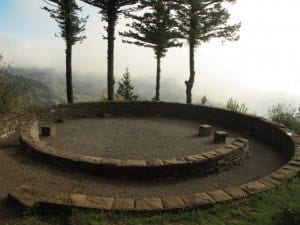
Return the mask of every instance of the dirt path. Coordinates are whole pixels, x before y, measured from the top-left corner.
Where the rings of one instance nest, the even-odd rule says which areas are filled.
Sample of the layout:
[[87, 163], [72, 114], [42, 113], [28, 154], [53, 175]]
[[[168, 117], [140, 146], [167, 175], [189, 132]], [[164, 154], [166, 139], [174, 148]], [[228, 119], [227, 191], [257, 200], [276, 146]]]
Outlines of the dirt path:
[[46, 164], [34, 160], [22, 153], [18, 147], [4, 148], [0, 148], [0, 196], [4, 197], [9, 191], [18, 186], [25, 184], [51, 190], [59, 190], [64, 192], [83, 193], [92, 195], [113, 196], [126, 197], [124, 196], [137, 197], [150, 197], [170, 195], [182, 195], [232, 186], [255, 180], [272, 172], [279, 168], [284, 162], [278, 154], [271, 148], [255, 140], [250, 140], [251, 145], [250, 150], [250, 157], [241, 164], [221, 173], [212, 175], [202, 178], [196, 178], [184, 180], [172, 180], [168, 179], [144, 181], [140, 180], [130, 180], [126, 178], [117, 178], [96, 176], [84, 174], [79, 171], [71, 171]]

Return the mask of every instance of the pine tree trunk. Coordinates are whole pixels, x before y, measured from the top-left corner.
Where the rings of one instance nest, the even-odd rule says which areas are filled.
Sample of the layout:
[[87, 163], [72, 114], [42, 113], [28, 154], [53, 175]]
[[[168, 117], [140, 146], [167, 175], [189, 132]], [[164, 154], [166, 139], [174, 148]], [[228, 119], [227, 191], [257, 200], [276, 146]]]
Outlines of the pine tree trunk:
[[194, 82], [195, 77], [194, 58], [194, 48], [195, 48], [194, 44], [190, 43], [189, 48], [189, 62], [190, 72], [190, 76], [188, 81], [185, 81], [186, 87], [186, 102], [187, 104], [191, 104], [192, 102], [192, 90]]
[[72, 76], [72, 45], [68, 43], [66, 45], [66, 83], [67, 95], [67, 99], [68, 103], [73, 103], [73, 93]]
[[155, 101], [160, 101], [160, 84], [161, 68], [161, 57], [159, 56], [157, 56], [157, 64], [156, 79], [156, 92]]
[[72, 50], [71, 31], [71, 17], [70, 0], [67, 0], [65, 3], [67, 7], [66, 8], [66, 19], [65, 23], [66, 29], [65, 27], [66, 37], [66, 81], [67, 101], [69, 104], [74, 102], [73, 98], [73, 94], [72, 75]]
[[112, 19], [110, 21], [109, 19], [107, 31], [108, 33], [108, 41], [107, 60], [107, 93], [108, 101], [113, 101], [114, 91], [114, 53], [115, 27], [115, 21], [116, 20]]

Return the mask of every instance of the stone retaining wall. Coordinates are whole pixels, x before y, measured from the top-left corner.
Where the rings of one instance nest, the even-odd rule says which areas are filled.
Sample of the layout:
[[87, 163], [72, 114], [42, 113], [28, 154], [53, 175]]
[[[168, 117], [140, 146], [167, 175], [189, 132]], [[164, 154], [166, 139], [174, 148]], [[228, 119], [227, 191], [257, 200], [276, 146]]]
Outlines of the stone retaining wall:
[[131, 211], [135, 212], [160, 211], [178, 210], [187, 209], [201, 208], [217, 204], [245, 198], [256, 194], [265, 191], [272, 189], [280, 185], [284, 182], [293, 177], [299, 175], [300, 167], [300, 147], [296, 150], [297, 156], [281, 168], [267, 176], [255, 181], [240, 185], [223, 189], [208, 191], [189, 195], [177, 196], [169, 196], [150, 198], [126, 198], [99, 196], [95, 196], [80, 194], [75, 194], [56, 192], [51, 192], [27, 186], [22, 186], [17, 188], [8, 194], [8, 201], [13, 204], [19, 206], [23, 209], [29, 209], [37, 206], [43, 209], [50, 210], [71, 210], [75, 208], [84, 209], [94, 209], [108, 211]]
[[204, 121], [230, 127], [253, 136], [269, 144], [279, 151], [289, 160], [286, 164], [276, 171], [262, 178], [252, 182], [228, 188], [221, 190], [217, 190], [182, 196], [168, 196], [153, 198], [110, 198], [103, 196], [91, 196], [87, 195], [53, 192], [45, 191], [30, 187], [22, 186], [12, 191], [8, 196], [9, 201], [25, 208], [30, 208], [36, 205], [47, 208], [54, 208], [58, 209], [71, 208], [98, 209], [103, 210], [126, 211], [156, 211], [203, 207], [210, 205], [234, 200], [243, 198], [271, 189], [280, 185], [287, 180], [295, 176], [298, 176], [300, 171], [300, 136], [285, 128], [281, 128], [275, 124], [262, 118], [242, 114], [221, 109], [200, 106], [161, 102], [157, 103], [151, 102], [123, 102], [119, 103], [105, 102], [100, 103], [84, 103], [68, 105], [51, 106], [37, 111], [30, 111], [21, 115], [13, 116], [0, 120], [0, 138], [3, 138], [18, 131], [22, 124], [26, 123], [34, 119], [49, 121], [55, 121], [61, 118], [66, 119], [72, 119], [90, 117], [98, 117], [103, 115], [103, 113], [110, 113], [113, 115], [131, 114], [138, 115], [157, 115], [182, 118], [186, 118], [198, 121]]
[[20, 127], [24, 124], [32, 120], [55, 122], [60, 119], [68, 120], [68, 119], [91, 118], [102, 117], [104, 113], [109, 113], [116, 116], [127, 115], [140, 116], [138, 115], [148, 116], [158, 115], [169, 117], [185, 118], [198, 121], [205, 121], [211, 124], [216, 124], [223, 125], [232, 129], [249, 134], [270, 144], [288, 158], [292, 157], [294, 153], [294, 146], [289, 136], [287, 135], [285, 130], [280, 128], [275, 124], [263, 118], [239, 113], [223, 109], [200, 106], [175, 103], [155, 102], [93, 102], [87, 103], [66, 104], [51, 106], [35, 110], [36, 109], [29, 110], [21, 114], [0, 119], [0, 138], [6, 137], [20, 130]]
[[111, 174], [120, 176], [143, 177], [147, 178], [154, 177], [176, 177], [181, 176], [185, 177], [189, 176], [204, 176], [213, 173], [217, 173], [226, 169], [240, 162], [247, 155], [249, 147], [248, 140], [241, 138], [228, 138], [226, 143], [223, 147], [196, 155], [184, 156], [177, 158], [146, 160], [126, 160], [106, 158], [86, 156], [47, 145], [38, 138], [38, 122], [30, 122], [29, 124], [24, 126], [20, 134], [20, 145], [22, 150], [33, 155], [39, 159], [54, 164], [62, 166], [66, 166], [95, 174]]

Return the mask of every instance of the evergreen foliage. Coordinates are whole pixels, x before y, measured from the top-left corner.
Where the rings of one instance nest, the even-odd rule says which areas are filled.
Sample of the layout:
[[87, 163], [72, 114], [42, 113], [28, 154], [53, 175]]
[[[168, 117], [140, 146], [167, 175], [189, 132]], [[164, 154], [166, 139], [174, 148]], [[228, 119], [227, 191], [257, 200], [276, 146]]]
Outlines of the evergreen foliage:
[[77, 42], [82, 42], [85, 38], [85, 36], [80, 34], [85, 31], [85, 26], [88, 17], [82, 18], [79, 17], [78, 14], [81, 10], [81, 9], [77, 4], [75, 0], [44, 0], [48, 5], [42, 8], [42, 9], [46, 10], [50, 15], [57, 22], [60, 29], [59, 35], [65, 40], [66, 44], [66, 79], [67, 95], [68, 103], [73, 103], [73, 94], [72, 73], [72, 46]]
[[87, 37], [80, 34], [85, 31], [85, 25], [87, 21], [88, 17], [80, 18], [77, 14], [83, 10], [78, 6], [75, 0], [46, 0], [48, 6], [43, 7], [43, 9], [50, 13], [51, 18], [54, 18], [58, 25], [60, 29], [59, 35], [69, 44], [73, 45], [77, 42], [81, 42]]
[[81, 0], [84, 2], [93, 6], [100, 8], [100, 14], [102, 14], [102, 20], [108, 24], [105, 28], [107, 32], [107, 36], [104, 36], [104, 39], [107, 39], [108, 48], [107, 49], [107, 95], [109, 101], [113, 101], [114, 91], [114, 50], [115, 32], [115, 28], [119, 15], [131, 10], [131, 6], [138, 2], [138, 0]]
[[120, 82], [117, 84], [119, 85], [118, 87], [117, 94], [121, 96], [126, 100], [130, 101], [134, 101], [138, 99], [139, 96], [134, 93], [134, 86], [131, 80], [130, 73], [128, 68], [126, 68], [126, 72], [123, 75]]
[[207, 42], [213, 38], [221, 38], [224, 40], [235, 41], [239, 39], [239, 37], [237, 33], [241, 25], [240, 23], [238, 24], [228, 25], [228, 21], [230, 17], [229, 13], [224, 6], [224, 3], [235, 3], [235, 0], [176, 0], [172, 1], [175, 5], [177, 15], [177, 19], [179, 23], [179, 27], [182, 35], [188, 42], [189, 46], [189, 57], [190, 71], [189, 80], [185, 81], [186, 87], [186, 103], [192, 103], [192, 89], [194, 84], [195, 76], [194, 56], [195, 48], [202, 43]]
[[201, 105], [205, 106], [207, 103], [208, 99], [207, 99], [206, 95], [204, 95], [201, 100]]
[[128, 31], [119, 33], [126, 39], [122, 40], [126, 43], [133, 44], [140, 46], [152, 48], [154, 51], [157, 62], [156, 81], [156, 91], [155, 100], [158, 101], [160, 100], [159, 92], [160, 90], [161, 62], [161, 58], [163, 58], [170, 47], [177, 47], [183, 45], [176, 39], [182, 37], [177, 28], [177, 23], [172, 12], [172, 8], [169, 1], [157, 0], [141, 0], [139, 5], [137, 7], [142, 13], [137, 14], [131, 13], [127, 13], [128, 17], [134, 21], [130, 24], [127, 24], [127, 27], [130, 27]]

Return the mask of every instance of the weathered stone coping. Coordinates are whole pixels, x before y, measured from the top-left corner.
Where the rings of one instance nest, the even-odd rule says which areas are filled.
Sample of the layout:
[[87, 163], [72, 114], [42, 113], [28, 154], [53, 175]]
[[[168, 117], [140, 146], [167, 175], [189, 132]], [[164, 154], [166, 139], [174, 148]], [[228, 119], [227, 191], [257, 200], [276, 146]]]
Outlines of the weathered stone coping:
[[296, 148], [295, 155], [292, 160], [276, 171], [258, 180], [237, 186], [236, 186], [188, 195], [178, 196], [163, 196], [148, 198], [126, 198], [84, 195], [85, 194], [73, 194], [47, 191], [27, 186], [23, 186], [19, 187], [8, 194], [8, 201], [25, 209], [36, 207], [36, 206], [48, 209], [72, 209], [76, 208], [83, 209], [94, 209], [108, 211], [134, 211], [138, 212], [155, 211], [162, 211], [199, 208], [206, 207], [211, 205], [245, 198], [255, 194], [275, 188], [292, 177], [300, 175], [300, 141], [299, 146]]
[[[154, 115], [158, 113], [163, 117], [167, 117], [186, 118], [198, 121], [203, 120], [212, 124], [216, 123], [253, 136], [271, 145], [289, 160], [283, 167], [265, 177], [249, 183], [214, 191], [204, 192], [197, 194], [182, 196], [159, 196], [155, 198], [110, 198], [98, 196], [91, 196], [78, 194], [62, 193], [47, 191], [23, 186], [11, 191], [8, 197], [9, 201], [25, 208], [29, 208], [35, 205], [39, 205], [48, 208], [54, 207], [59, 210], [65, 207], [123, 211], [153, 211], [203, 207], [220, 202], [229, 201], [249, 196], [278, 186], [290, 178], [295, 176], [299, 176], [300, 166], [300, 137], [288, 129], [268, 120], [259, 117], [211, 107], [162, 102], [94, 102], [90, 103], [65, 104], [47, 107], [38, 110], [34, 109], [18, 115], [11, 115], [10, 117], [0, 118], [0, 138], [5, 138], [12, 134], [19, 132], [21, 126], [35, 119], [42, 121], [53, 122], [62, 119], [74, 119], [90, 117], [102, 117], [104, 112], [108, 112], [112, 115]], [[212, 202], [203, 200], [208, 195]], [[223, 192], [227, 194], [222, 196]]]
[[38, 122], [30, 122], [28, 125], [24, 126], [22, 131], [20, 133], [20, 143], [21, 149], [41, 159], [54, 164], [62, 165], [71, 167], [80, 168], [86, 171], [98, 174], [106, 173], [120, 175], [127, 175], [137, 177], [177, 176], [178, 175], [183, 176], [188, 174], [200, 176], [218, 172], [228, 168], [236, 164], [246, 157], [249, 147], [249, 143], [247, 139], [239, 138], [227, 138], [224, 146], [216, 149], [199, 154], [167, 159], [141, 160], [126, 160], [87, 156], [81, 155], [77, 153], [68, 151], [47, 145], [38, 138]]
[[103, 117], [107, 114], [114, 116], [155, 116], [159, 114], [162, 117], [187, 119], [203, 123], [203, 121], [212, 125], [216, 124], [224, 126], [236, 131], [252, 136], [268, 144], [281, 153], [288, 160], [293, 156], [294, 152], [293, 144], [288, 136], [286, 135], [285, 128], [278, 124], [261, 117], [236, 112], [224, 109], [197, 105], [163, 102], [158, 102], [143, 101], [139, 102], [86, 102], [82, 103], [54, 105], [41, 108], [36, 108], [30, 109], [18, 114], [14, 114], [0, 118], [0, 139], [5, 138], [15, 133], [19, 133], [23, 125], [33, 120], [42, 121], [48, 123], [86, 118], [96, 118]]

